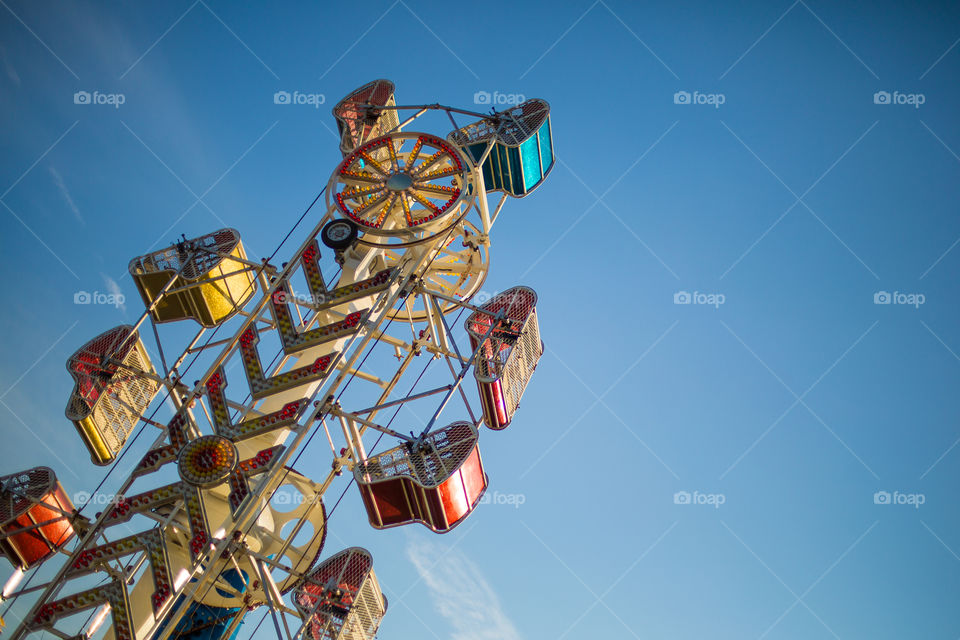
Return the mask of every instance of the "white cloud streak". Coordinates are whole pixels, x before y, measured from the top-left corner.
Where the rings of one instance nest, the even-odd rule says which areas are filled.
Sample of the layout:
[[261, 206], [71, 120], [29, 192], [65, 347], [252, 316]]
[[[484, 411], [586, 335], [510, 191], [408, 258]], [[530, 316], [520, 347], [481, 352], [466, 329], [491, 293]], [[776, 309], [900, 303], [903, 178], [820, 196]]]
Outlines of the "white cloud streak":
[[49, 166], [49, 171], [57, 188], [64, 200], [79, 222], [86, 223], [79, 209], [75, 203], [62, 177], [56, 169], [52, 166]]
[[122, 312], [126, 312], [125, 297], [117, 282], [112, 278], [101, 272], [101, 276], [109, 293], [113, 296], [117, 306]]
[[6, 49], [0, 44], [0, 57], [2, 60], [5, 72], [8, 77], [17, 87], [21, 87], [21, 80], [16, 70], [7, 55]]
[[411, 540], [407, 548], [407, 556], [430, 591], [438, 611], [450, 624], [453, 630], [452, 640], [520, 640], [521, 636], [503, 609], [497, 594], [486, 580], [480, 568], [460, 551], [440, 544], [421, 540]]

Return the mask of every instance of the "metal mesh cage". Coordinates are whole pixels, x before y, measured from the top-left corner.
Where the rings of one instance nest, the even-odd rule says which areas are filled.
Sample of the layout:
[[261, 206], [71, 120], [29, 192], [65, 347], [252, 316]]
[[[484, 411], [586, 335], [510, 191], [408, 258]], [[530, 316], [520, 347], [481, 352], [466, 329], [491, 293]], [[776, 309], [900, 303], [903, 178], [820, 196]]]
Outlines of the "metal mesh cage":
[[[488, 426], [495, 429], [505, 428], [515, 412], [543, 352], [536, 310], [537, 296], [529, 287], [517, 286], [497, 295], [480, 307], [489, 313], [475, 312], [466, 320], [465, 326], [475, 351], [474, 370], [484, 407], [484, 417]], [[505, 315], [499, 322], [493, 315], [501, 312]]]
[[321, 563], [307, 575], [294, 592], [293, 600], [296, 607], [306, 621], [309, 637], [313, 640], [373, 640], [388, 606], [372, 568], [372, 557], [367, 550], [357, 547], [351, 547], [342, 551]]
[[357, 465], [358, 473], [369, 477], [368, 483], [400, 476], [409, 476], [426, 488], [438, 486], [460, 467], [473, 451], [478, 441], [478, 433], [470, 422], [459, 421], [428, 434], [417, 451], [407, 443], [371, 457]]
[[[256, 290], [255, 278], [250, 266], [246, 264], [246, 256], [238, 231], [227, 228], [193, 239], [188, 239], [156, 252], [135, 258], [129, 264], [129, 271], [140, 292], [145, 305], [150, 306], [159, 297], [151, 312], [153, 319], [159, 323], [193, 318], [206, 327], [213, 327], [232, 315], [249, 300]], [[171, 278], [176, 277], [174, 283], [163, 293]]]
[[463, 146], [495, 138], [509, 146], [518, 146], [535, 134], [549, 117], [550, 111], [548, 103], [540, 99], [532, 99], [498, 113], [494, 116], [477, 121], [451, 133], [449, 138], [457, 144]]
[[94, 462], [105, 465], [116, 456], [158, 391], [159, 383], [143, 374], [155, 375], [155, 370], [137, 332], [129, 325], [120, 325], [96, 337], [71, 356], [67, 363], [67, 368], [76, 383], [67, 405], [66, 417], [75, 423], [90, 451]]
[[376, 528], [386, 528], [420, 522], [436, 533], [448, 532], [461, 523], [477, 506], [488, 485], [478, 445], [478, 432], [473, 423], [460, 421], [429, 433], [414, 442], [408, 442], [355, 464], [353, 471], [371, 525]]
[[176, 272], [182, 268], [181, 277], [187, 280], [195, 280], [207, 274], [235, 249], [240, 242], [239, 233], [232, 229], [223, 229], [198, 238], [186, 240], [167, 248], [135, 259], [131, 262], [130, 269], [132, 275], [162, 271]]
[[45, 467], [37, 467], [29, 470], [5, 476], [0, 479], [0, 527], [5, 527], [14, 520], [28, 511], [33, 504], [52, 492], [57, 483], [57, 479], [52, 469]]
[[355, 150], [360, 144], [373, 138], [385, 135], [400, 125], [396, 109], [380, 109], [385, 106], [395, 106], [394, 92], [395, 86], [390, 80], [377, 79], [359, 88], [337, 103], [333, 110], [341, 136], [341, 151], [346, 155]]
[[468, 125], [448, 134], [449, 140], [466, 151], [476, 164], [483, 162], [481, 166], [485, 189], [489, 192], [502, 191], [514, 197], [525, 197], [539, 187], [552, 170], [556, 160], [553, 148], [549, 106], [544, 100], [532, 99], [521, 104]]
[[0, 552], [19, 568], [27, 569], [47, 559], [66, 544], [75, 535], [72, 519], [75, 512], [73, 504], [57, 480], [53, 471], [47, 467], [39, 467], [0, 478]]

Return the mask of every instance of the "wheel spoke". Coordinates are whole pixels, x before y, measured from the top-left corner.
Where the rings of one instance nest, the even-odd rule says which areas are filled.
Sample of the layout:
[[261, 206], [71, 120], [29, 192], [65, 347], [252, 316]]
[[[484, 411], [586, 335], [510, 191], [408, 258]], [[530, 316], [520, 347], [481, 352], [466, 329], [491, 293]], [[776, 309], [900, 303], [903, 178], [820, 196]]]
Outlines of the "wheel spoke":
[[394, 170], [399, 170], [399, 163], [396, 150], [394, 146], [392, 138], [389, 143], [386, 145], [388, 149], [391, 162]]
[[376, 227], [381, 228], [386, 217], [392, 209], [395, 202], [399, 194], [394, 193], [389, 196], [389, 198], [387, 202], [384, 206], [379, 217], [378, 217], [376, 221]]
[[401, 199], [402, 206], [407, 224], [408, 227], [413, 227], [415, 225], [411, 211], [409, 200], [409, 196], [404, 193]]
[[424, 174], [418, 176], [415, 180], [416, 183], [458, 174], [460, 172], [454, 167], [447, 167], [449, 168], [440, 169]]
[[417, 184], [414, 188], [415, 191], [423, 191], [431, 193], [449, 196], [459, 193], [459, 189], [453, 187], [441, 185]]
[[467, 273], [470, 269], [470, 265], [463, 263], [443, 263], [443, 264], [435, 266], [435, 269], [440, 272], [449, 273]]
[[380, 163], [365, 151], [361, 151], [358, 155], [373, 167], [378, 173], [387, 178], [390, 174], [389, 170], [384, 169]]
[[405, 163], [405, 166], [408, 170], [415, 164], [418, 157], [421, 149], [423, 145], [423, 141], [422, 137], [418, 137], [414, 146], [412, 150]]
[[422, 196], [415, 190], [411, 190], [410, 196], [426, 208], [432, 211], [434, 214], [438, 212], [438, 207], [434, 204]]
[[341, 193], [345, 199], [353, 199], [361, 196], [370, 195], [385, 190], [381, 183], [369, 187], [365, 187], [358, 189], [346, 189]]
[[[388, 198], [388, 196], [385, 192], [382, 196], [372, 201], [364, 207], [355, 211], [353, 215], [359, 218], [364, 218], [365, 214], [366, 214]], [[380, 225], [376, 225], [378, 229]]]
[[355, 171], [347, 169], [343, 169], [340, 174], [345, 184], [349, 184], [349, 181], [354, 181], [368, 183], [372, 183], [383, 184], [383, 179], [370, 175], [369, 172], [363, 171]]
[[426, 159], [412, 174], [417, 179], [426, 169], [435, 164], [442, 158], [448, 154], [445, 150], [441, 149]]

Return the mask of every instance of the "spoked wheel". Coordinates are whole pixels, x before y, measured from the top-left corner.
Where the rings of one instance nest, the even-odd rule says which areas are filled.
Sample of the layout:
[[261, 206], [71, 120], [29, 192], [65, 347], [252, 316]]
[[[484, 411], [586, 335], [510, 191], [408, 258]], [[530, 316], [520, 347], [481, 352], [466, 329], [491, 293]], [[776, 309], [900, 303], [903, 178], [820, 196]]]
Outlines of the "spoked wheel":
[[[487, 245], [479, 241], [481, 233], [471, 222], [461, 221], [450, 233], [449, 238], [439, 250], [422, 279], [425, 287], [464, 301], [469, 301], [481, 288], [486, 278], [489, 262], [489, 251]], [[400, 321], [425, 322], [427, 318], [425, 300], [421, 294], [411, 294], [400, 308], [389, 311], [389, 317]], [[387, 248], [383, 254], [387, 267], [397, 265], [403, 254]], [[442, 311], [445, 315], [457, 307], [455, 303], [438, 299]]]
[[381, 247], [406, 246], [423, 242], [448, 229], [462, 217], [472, 204], [474, 196], [467, 162], [456, 148], [436, 136], [420, 133], [394, 133], [370, 141], [349, 154], [334, 172], [327, 190], [328, 203], [335, 205], [341, 216], [354, 222], [364, 233], [360, 243]]

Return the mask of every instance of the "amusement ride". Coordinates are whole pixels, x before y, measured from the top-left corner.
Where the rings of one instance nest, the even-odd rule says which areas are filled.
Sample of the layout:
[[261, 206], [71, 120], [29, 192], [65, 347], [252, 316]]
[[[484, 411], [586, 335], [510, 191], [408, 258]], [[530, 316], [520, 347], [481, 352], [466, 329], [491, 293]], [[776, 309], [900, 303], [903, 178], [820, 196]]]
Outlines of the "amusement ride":
[[[523, 198], [537, 189], [555, 165], [549, 105], [538, 98], [486, 114], [436, 104], [397, 106], [392, 81], [374, 80], [351, 93], [334, 107], [343, 160], [284, 241], [301, 238], [286, 260], [250, 258], [236, 229], [220, 229], [132, 259], [128, 269], [145, 305], [137, 322], [108, 329], [80, 346], [66, 363], [74, 385], [64, 410], [96, 465], [115, 467], [134, 439], [154, 440], [102, 512], [82, 514], [51, 468], [39, 467], [0, 476], [0, 551], [13, 569], [0, 595], [8, 640], [48, 633], [65, 640], [234, 640], [247, 613], [263, 607], [282, 640], [372, 640], [388, 609], [369, 551], [354, 546], [331, 553], [325, 546], [329, 514], [323, 498], [338, 476], [355, 485], [371, 526], [378, 529], [418, 523], [442, 535], [473, 513], [489, 484], [480, 450], [481, 432], [507, 429], [543, 352], [534, 290], [518, 285], [483, 300], [478, 296], [489, 270], [491, 230], [510, 198]], [[309, 478], [295, 470], [301, 453], [315, 439], [330, 451], [326, 477]], [[453, 128], [445, 137], [409, 129], [428, 112], [444, 112]], [[415, 408], [423, 421], [403, 429], [395, 419], [402, 407]], [[154, 419], [164, 404], [174, 410], [166, 424]], [[25, 612], [15, 625], [9, 609]], [[191, 331], [168, 331], [168, 322]]]

